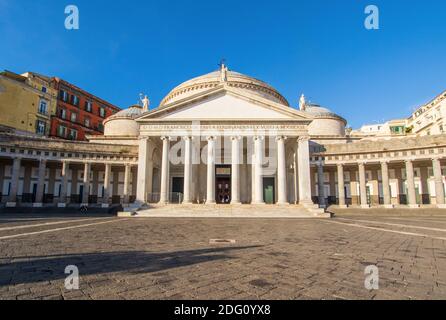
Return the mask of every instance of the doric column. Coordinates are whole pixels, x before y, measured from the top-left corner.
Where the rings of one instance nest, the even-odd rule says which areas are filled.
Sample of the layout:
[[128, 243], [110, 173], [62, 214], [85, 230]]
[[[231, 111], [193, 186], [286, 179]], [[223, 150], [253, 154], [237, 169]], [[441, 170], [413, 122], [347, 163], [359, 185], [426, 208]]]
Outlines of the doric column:
[[0, 163], [0, 203], [2, 202], [3, 192], [4, 194], [3, 187], [4, 183], [5, 169], [5, 165], [2, 163]]
[[255, 187], [254, 200], [254, 204], [264, 204], [263, 191], [263, 145], [262, 143], [265, 137], [261, 136], [255, 136], [254, 139], [255, 158], [254, 175]]
[[414, 173], [413, 164], [412, 160], [406, 160], [405, 162], [406, 166], [406, 170], [407, 188], [408, 205], [412, 208], [416, 208], [419, 207], [416, 200], [416, 194], [414, 177]]
[[16, 207], [17, 203], [17, 199], [18, 185], [19, 180], [21, 163], [21, 159], [19, 158], [14, 158], [13, 162], [12, 171], [11, 184], [10, 193], [8, 201], [6, 205], [8, 207]]
[[347, 207], [346, 203], [345, 194], [345, 190], [344, 171], [343, 166], [342, 164], [338, 164], [337, 167], [338, 187], [338, 191], [339, 207], [341, 208], [345, 208]]
[[386, 161], [382, 161], [384, 162], [381, 162], [381, 169], [382, 181], [383, 193], [384, 207], [387, 208], [393, 208], [393, 206], [391, 203], [391, 197], [389, 179], [389, 175], [388, 164]]
[[324, 188], [325, 183], [324, 170], [322, 161], [320, 162], [319, 162], [317, 166], [318, 186], [318, 200], [320, 207], [326, 208], [324, 207], [326, 206], [325, 199], [325, 186]]
[[83, 183], [82, 206], [83, 205], [87, 205], [89, 204], [90, 186], [90, 180], [91, 164], [89, 163], [84, 163]]
[[170, 141], [169, 137], [161, 137], [161, 139], [163, 143], [162, 160], [161, 173], [161, 179], [160, 200], [160, 204], [167, 204], [169, 201], [169, 194], [168, 190], [169, 186], [169, 151]]
[[277, 184], [278, 188], [278, 199], [277, 204], [283, 205], [287, 203], [287, 193], [286, 170], [286, 160], [285, 143], [286, 137], [281, 136], [276, 138], [277, 144], [277, 157], [278, 161], [277, 174], [278, 180]]
[[445, 201], [445, 194], [441, 164], [440, 159], [436, 158], [432, 159], [433, 164], [433, 168], [435, 183], [436, 205], [440, 208], [446, 208]]
[[207, 137], [208, 144], [207, 169], [207, 191], [206, 204], [215, 204], [215, 137]]
[[99, 178], [99, 172], [98, 170], [94, 170], [94, 168], [92, 168], [92, 188], [91, 195], [98, 197]]
[[301, 137], [298, 139], [297, 154], [298, 178], [299, 200], [299, 204], [309, 206], [313, 204], [311, 193], [312, 188], [311, 185], [311, 173], [310, 162], [309, 141], [309, 137]]
[[124, 183], [123, 200], [124, 204], [128, 204], [130, 201], [130, 191], [131, 193], [130, 187], [131, 169], [131, 165], [127, 163], [126, 165], [125, 163], [124, 179]]
[[49, 168], [49, 173], [48, 190], [48, 194], [52, 195], [53, 197], [53, 201], [54, 203], [55, 191], [54, 193], [55, 187], [56, 174], [56, 170], [53, 165], [52, 167]]
[[360, 196], [361, 206], [363, 208], [370, 208], [370, 205], [368, 204], [367, 191], [367, 185], [365, 169], [365, 163], [359, 163], [358, 167], [359, 169]]
[[183, 204], [192, 204], [191, 195], [192, 172], [192, 137], [188, 136], [183, 138], [185, 142], [184, 168], [184, 195]]
[[232, 154], [231, 152], [232, 161], [231, 189], [231, 204], [241, 204], [240, 197], [240, 166], [241, 162], [240, 155], [240, 141], [241, 137], [237, 136], [231, 137], [232, 145]]
[[111, 171], [112, 167], [111, 163], [106, 163], [105, 166], [104, 185], [104, 191], [102, 201], [102, 207], [104, 208], [108, 208], [109, 206], [109, 202], [111, 187], [110, 183], [111, 179]]
[[153, 168], [152, 155], [153, 151], [151, 147], [151, 142], [149, 138], [145, 137], [139, 139], [138, 159], [137, 180], [137, 185], [136, 200], [140, 203], [145, 203], [147, 200], [148, 193], [152, 193], [152, 182]]
[[38, 173], [38, 181], [36, 193], [36, 200], [34, 204], [32, 205], [35, 207], [42, 207], [43, 205], [43, 200], [45, 184], [46, 166], [47, 161], [42, 159], [41, 159], [39, 164]]
[[67, 202], [67, 196], [68, 178], [69, 162], [65, 161], [62, 162], [61, 177], [61, 190], [58, 205], [58, 207], [66, 207]]

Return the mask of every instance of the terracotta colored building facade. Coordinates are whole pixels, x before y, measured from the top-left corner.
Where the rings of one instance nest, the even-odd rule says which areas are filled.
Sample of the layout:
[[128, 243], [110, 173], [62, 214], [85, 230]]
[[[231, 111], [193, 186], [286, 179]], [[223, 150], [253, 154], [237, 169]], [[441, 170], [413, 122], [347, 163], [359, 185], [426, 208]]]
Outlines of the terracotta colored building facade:
[[56, 77], [53, 80], [53, 87], [58, 91], [56, 112], [51, 119], [51, 124], [50, 137], [53, 137], [70, 140], [85, 141], [87, 135], [102, 135], [104, 130], [103, 121], [107, 118], [120, 110], [118, 107], [87, 92], [68, 82]]

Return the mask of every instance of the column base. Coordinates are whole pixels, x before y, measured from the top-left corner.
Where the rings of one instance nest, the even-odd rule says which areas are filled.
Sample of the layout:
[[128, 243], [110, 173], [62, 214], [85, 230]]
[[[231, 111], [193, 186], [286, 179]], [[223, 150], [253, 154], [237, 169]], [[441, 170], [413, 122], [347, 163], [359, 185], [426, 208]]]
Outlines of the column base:
[[205, 205], [215, 205], [216, 203], [216, 201], [207, 201], [206, 200]]
[[102, 205], [101, 203], [101, 208], [108, 208], [111, 206], [107, 203], [103, 203]]
[[184, 201], [180, 204], [185, 205], [191, 205], [194, 203], [190, 200], [182, 200]]
[[267, 204], [264, 202], [252, 202], [251, 205], [262, 205], [262, 206]]
[[87, 207], [90, 205], [87, 203], [82, 203], [81, 202], [80, 207]]
[[409, 208], [413, 209], [417, 208], [420, 208], [420, 205], [416, 204], [412, 204], [408, 205]]
[[370, 209], [371, 207], [371, 206], [367, 204], [368, 205], [361, 205], [360, 207], [363, 209]]
[[43, 203], [33, 203], [33, 207], [35, 208], [39, 208], [43, 207]]
[[279, 206], [288, 206], [291, 204], [287, 202], [277, 202], [276, 205]]
[[396, 207], [392, 204], [387, 204], [389, 205], [383, 205], [383, 208], [390, 209], [392, 209]]
[[240, 205], [243, 204], [239, 201], [231, 201], [230, 205]]
[[446, 204], [437, 204], [437, 206], [436, 204], [437, 208], [444, 209], [446, 209]]
[[341, 209], [346, 209], [349, 207], [346, 205], [339, 205], [338, 207]]
[[16, 207], [17, 205], [17, 203], [15, 202], [7, 202], [6, 205], [6, 207], [11, 208], [12, 207]]
[[64, 208], [68, 205], [65, 203], [58, 203], [57, 206], [59, 208]]

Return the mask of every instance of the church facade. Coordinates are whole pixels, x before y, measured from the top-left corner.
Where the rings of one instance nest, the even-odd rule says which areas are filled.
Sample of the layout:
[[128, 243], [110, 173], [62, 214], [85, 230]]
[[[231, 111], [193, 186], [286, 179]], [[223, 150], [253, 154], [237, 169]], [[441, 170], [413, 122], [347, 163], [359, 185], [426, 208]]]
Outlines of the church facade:
[[294, 207], [316, 213], [322, 208], [332, 205], [368, 208], [378, 206], [389, 208], [400, 206], [411, 208], [426, 207], [445, 208], [445, 178], [444, 161], [446, 149], [446, 136], [441, 134], [428, 136], [386, 136], [381, 139], [349, 134], [346, 130], [346, 120], [328, 109], [305, 101], [305, 97], [301, 97], [299, 108], [293, 108], [279, 92], [263, 81], [231, 71], [222, 65], [220, 70], [187, 81], [172, 90], [161, 102], [157, 108], [149, 111], [147, 97], [143, 101], [143, 106], [133, 106], [115, 114], [104, 121], [104, 136], [90, 136], [87, 143], [61, 141], [43, 138], [21, 136], [6, 132], [0, 134], [0, 188], [3, 204], [10, 207], [23, 205], [42, 206], [51, 205], [63, 207], [69, 204], [99, 205], [106, 207], [114, 203], [133, 204], [134, 208], [149, 204], [216, 205], [270, 205]]

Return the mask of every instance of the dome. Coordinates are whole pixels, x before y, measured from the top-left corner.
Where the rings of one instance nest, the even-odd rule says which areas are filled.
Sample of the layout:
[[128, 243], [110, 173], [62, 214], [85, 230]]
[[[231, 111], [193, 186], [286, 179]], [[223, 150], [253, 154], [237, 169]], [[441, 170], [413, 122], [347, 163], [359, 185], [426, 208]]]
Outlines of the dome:
[[134, 105], [126, 109], [122, 110], [111, 116], [107, 118], [104, 122], [104, 136], [139, 136], [139, 126], [135, 119], [142, 115], [144, 112], [142, 107], [138, 105]]
[[129, 109], [122, 110], [114, 114], [106, 119], [105, 122], [112, 120], [112, 119], [125, 118], [135, 119], [143, 114], [143, 109], [141, 106], [137, 105], [134, 105], [128, 108]]
[[315, 104], [307, 104], [305, 107], [304, 112], [308, 114], [313, 120], [309, 127], [309, 134], [315, 136], [345, 136], [345, 132], [346, 120], [340, 116], [328, 109], [319, 105]]
[[163, 107], [177, 101], [187, 98], [214, 88], [224, 83], [229, 86], [237, 89], [249, 91], [250, 93], [283, 105], [289, 106], [288, 101], [274, 88], [262, 81], [233, 71], [230, 71], [223, 65], [221, 70], [209, 73], [189, 80], [181, 84], [172, 90], [160, 103], [160, 107]]

